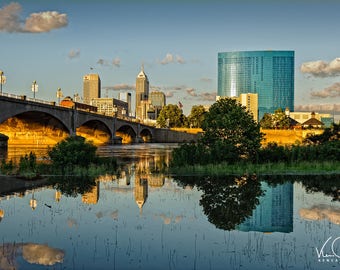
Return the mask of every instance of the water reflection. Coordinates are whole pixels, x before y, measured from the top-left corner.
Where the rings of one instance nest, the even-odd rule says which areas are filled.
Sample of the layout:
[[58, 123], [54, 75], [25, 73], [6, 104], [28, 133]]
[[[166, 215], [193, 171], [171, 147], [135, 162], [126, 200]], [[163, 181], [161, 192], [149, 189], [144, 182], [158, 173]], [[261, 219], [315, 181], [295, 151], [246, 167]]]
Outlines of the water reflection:
[[63, 194], [67, 196], [76, 197], [80, 194], [91, 193], [93, 192], [93, 188], [98, 184], [95, 180], [95, 179], [90, 177], [84, 176], [80, 177], [72, 176], [57, 176], [55, 177], [50, 177], [49, 180], [49, 184], [53, 186], [56, 190], [60, 191]]
[[57, 263], [62, 263], [64, 259], [64, 251], [60, 249], [54, 248], [44, 244], [28, 243], [3, 243], [1, 247], [0, 258], [0, 269], [7, 270], [15, 270], [20, 268], [17, 261], [18, 257], [22, 257], [25, 261], [31, 264], [35, 264], [47, 266], [51, 266]]
[[245, 231], [256, 231], [268, 233], [269, 232], [283, 232], [288, 233], [293, 231], [293, 183], [284, 183], [279, 185], [273, 186], [267, 185], [269, 184], [265, 182], [261, 182], [261, 188], [265, 194], [259, 198], [259, 204], [253, 212], [251, 216], [245, 221], [237, 227], [238, 230]]
[[[331, 235], [334, 239], [340, 235], [339, 217], [340, 213], [340, 202], [336, 199], [338, 183], [336, 178], [318, 178], [313, 188], [313, 177], [304, 178], [300, 176], [276, 178], [259, 177], [254, 175], [232, 176], [222, 178], [172, 177], [161, 173], [162, 164], [166, 164], [169, 153], [167, 146], [149, 149], [144, 145], [139, 149], [135, 146], [112, 147], [112, 153], [118, 154], [121, 170], [115, 175], [103, 175], [95, 179], [79, 178], [62, 179], [60, 183], [24, 192], [13, 193], [0, 197], [0, 217], [2, 209], [2, 220], [0, 224], [1, 239], [4, 251], [0, 261], [10, 265], [0, 265], [0, 269], [46, 269], [160, 269], [256, 269], [332, 269], [339, 267], [339, 263], [319, 263], [315, 248], [320, 248]], [[25, 253], [24, 257], [22, 248], [14, 249], [14, 243], [28, 243], [26, 252], [37, 255], [32, 258]], [[33, 212], [29, 205], [34, 194], [37, 205]], [[45, 252], [46, 247], [58, 247], [55, 252]], [[110, 155], [110, 148], [106, 147], [105, 155]], [[15, 250], [15, 256], [9, 257], [11, 251]], [[49, 262], [55, 261], [55, 265], [48, 267]]]
[[335, 224], [340, 225], [340, 207], [330, 206], [332, 205], [319, 204], [321, 205], [313, 205], [312, 207], [308, 208], [301, 208], [299, 211], [300, 216], [305, 219], [308, 220], [314, 220], [318, 221], [323, 220], [327, 220]]
[[231, 176], [220, 178], [214, 178], [208, 177], [201, 179], [196, 178], [193, 183], [192, 178], [187, 182], [188, 178], [176, 178], [179, 183], [185, 186], [195, 184], [198, 188], [198, 189], [203, 191], [200, 201], [200, 205], [202, 205], [204, 213], [207, 215], [209, 221], [214, 224], [217, 228], [227, 230], [233, 230], [250, 216], [255, 208], [259, 203], [259, 197], [263, 195], [260, 183], [255, 175], [244, 175], [239, 177]]

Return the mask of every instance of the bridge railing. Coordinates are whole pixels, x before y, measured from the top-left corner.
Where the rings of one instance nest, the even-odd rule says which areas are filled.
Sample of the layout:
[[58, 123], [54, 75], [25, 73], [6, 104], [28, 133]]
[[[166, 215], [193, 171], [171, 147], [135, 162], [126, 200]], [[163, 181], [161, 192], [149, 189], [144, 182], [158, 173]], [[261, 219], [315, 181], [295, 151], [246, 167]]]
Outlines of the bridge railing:
[[5, 96], [11, 98], [23, 100], [27, 100], [28, 101], [40, 103], [50, 105], [55, 105], [57, 104], [53, 101], [47, 101], [39, 99], [32, 98], [28, 97], [25, 95], [19, 95], [7, 93], [1, 93], [0, 95]]

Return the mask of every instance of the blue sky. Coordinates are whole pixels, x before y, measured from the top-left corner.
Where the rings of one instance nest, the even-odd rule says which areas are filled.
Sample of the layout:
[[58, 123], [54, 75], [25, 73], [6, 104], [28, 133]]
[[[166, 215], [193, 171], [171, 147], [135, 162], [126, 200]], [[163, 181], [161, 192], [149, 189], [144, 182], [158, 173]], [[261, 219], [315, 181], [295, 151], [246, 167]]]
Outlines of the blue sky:
[[217, 53], [227, 51], [258, 50], [295, 50], [295, 106], [304, 105], [337, 104], [340, 112], [340, 58], [340, 28], [340, 1], [309, 1], [305, 0], [291, 1], [248, 0], [234, 1], [189, 1], [146, 1], [34, 0], [10, 1], [0, 1], [0, 69], [4, 71], [7, 81], [3, 88], [4, 92], [33, 96], [31, 85], [33, 80], [37, 81], [39, 88], [36, 98], [48, 100], [57, 100], [56, 93], [59, 86], [65, 95], [73, 96], [76, 92], [82, 95], [82, 76], [92, 72], [100, 74], [102, 82], [102, 96], [117, 97], [119, 91], [129, 90], [134, 94], [135, 79], [143, 64], [150, 81], [151, 89], [164, 91], [167, 95], [167, 103], [176, 104], [180, 101], [184, 106], [184, 112], [188, 114], [193, 104], [213, 104], [217, 89]]

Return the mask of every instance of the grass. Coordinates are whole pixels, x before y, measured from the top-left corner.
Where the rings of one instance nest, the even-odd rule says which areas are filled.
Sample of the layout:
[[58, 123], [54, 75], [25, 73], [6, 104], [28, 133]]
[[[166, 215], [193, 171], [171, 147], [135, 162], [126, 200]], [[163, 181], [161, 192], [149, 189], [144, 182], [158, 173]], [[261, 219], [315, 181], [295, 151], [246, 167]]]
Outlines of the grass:
[[240, 163], [231, 165], [226, 163], [201, 165], [187, 166], [172, 168], [170, 172], [176, 175], [206, 175], [215, 176], [234, 175], [238, 175], [246, 173], [248, 174], [265, 175], [282, 175], [299, 174], [303, 175], [314, 174], [340, 174], [340, 162], [334, 161], [327, 161], [319, 162], [321, 161], [309, 162], [304, 161], [294, 164], [288, 164], [283, 162], [275, 163], [256, 164], [252, 163]]

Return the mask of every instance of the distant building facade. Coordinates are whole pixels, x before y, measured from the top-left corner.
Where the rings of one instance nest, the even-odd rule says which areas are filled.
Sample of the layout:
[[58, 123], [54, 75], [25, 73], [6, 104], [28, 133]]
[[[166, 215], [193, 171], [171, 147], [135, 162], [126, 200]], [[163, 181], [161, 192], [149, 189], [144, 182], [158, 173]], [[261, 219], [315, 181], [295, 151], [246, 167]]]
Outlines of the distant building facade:
[[164, 93], [159, 91], [154, 91], [150, 93], [149, 97], [149, 101], [148, 118], [151, 119], [156, 120], [159, 114], [162, 109], [166, 104], [166, 97]]
[[116, 116], [120, 118], [127, 116], [128, 108], [128, 103], [114, 98], [93, 98], [91, 101], [91, 105], [97, 107], [97, 111], [102, 114], [110, 116]]
[[[248, 93], [246, 94], [240, 94], [240, 96], [238, 97], [231, 97], [231, 98], [236, 100], [239, 104], [245, 107], [246, 107], [247, 111], [251, 113], [253, 115], [253, 119], [258, 122], [258, 94]], [[221, 98], [222, 97], [217, 96], [217, 100]]]
[[261, 119], [265, 113], [272, 113], [279, 108], [284, 109], [288, 107], [292, 112], [294, 109], [294, 51], [244, 51], [242, 52], [224, 52], [218, 53], [218, 91], [217, 96], [222, 97], [237, 97], [243, 94], [250, 93], [254, 93], [258, 94], [258, 118]]
[[325, 127], [330, 127], [334, 121], [334, 117], [330, 114], [313, 112], [288, 112], [289, 114], [288, 116], [296, 121], [302, 125], [304, 124], [308, 125], [308, 123], [307, 121], [313, 118], [323, 123]]
[[136, 118], [142, 120], [148, 119], [147, 118], [148, 103], [149, 91], [149, 81], [147, 76], [144, 71], [144, 67], [142, 67], [142, 69], [138, 75], [137, 74], [136, 83]]
[[95, 98], [100, 98], [101, 96], [101, 82], [100, 78], [98, 74], [88, 74], [83, 77], [83, 102], [86, 104], [90, 104], [92, 99]]
[[127, 115], [128, 116], [132, 116], [131, 113], [132, 113], [131, 108], [131, 93], [127, 92], [122, 92], [120, 93], [119, 94], [118, 99], [127, 103], [128, 104]]

